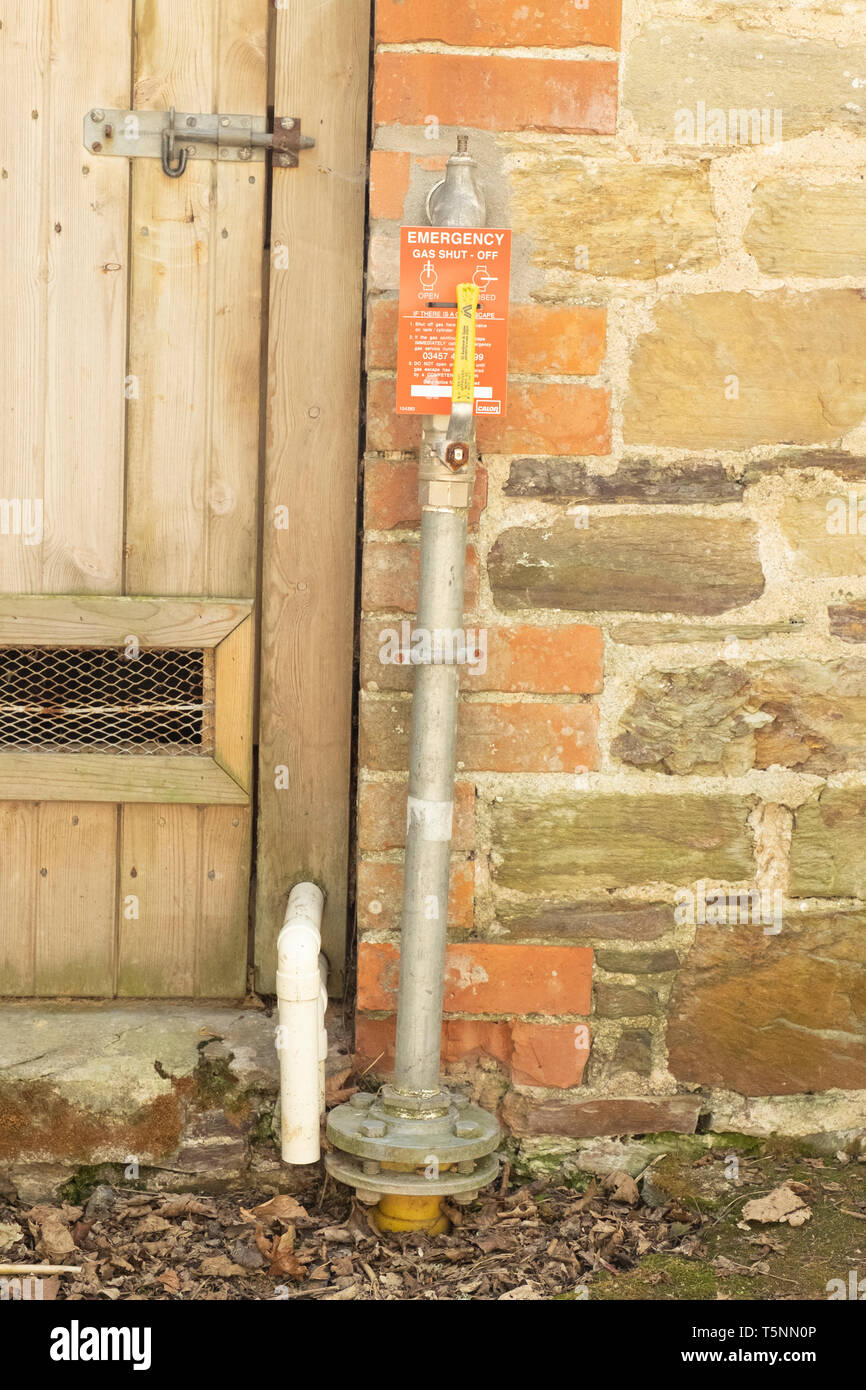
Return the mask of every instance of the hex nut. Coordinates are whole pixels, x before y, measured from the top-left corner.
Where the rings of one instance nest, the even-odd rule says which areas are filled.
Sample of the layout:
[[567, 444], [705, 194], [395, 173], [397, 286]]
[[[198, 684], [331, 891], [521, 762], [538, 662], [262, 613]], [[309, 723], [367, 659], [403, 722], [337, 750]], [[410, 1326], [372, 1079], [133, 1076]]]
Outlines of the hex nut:
[[364, 1137], [373, 1138], [382, 1138], [386, 1135], [388, 1127], [385, 1122], [379, 1120], [371, 1119], [361, 1123], [360, 1128], [360, 1132]]
[[374, 1094], [369, 1092], [355, 1092], [349, 1099], [350, 1106], [355, 1109], [367, 1109], [373, 1102], [375, 1098]]
[[481, 1132], [479, 1126], [475, 1123], [471, 1121], [457, 1121], [454, 1125], [454, 1133], [456, 1137], [464, 1139], [478, 1138]]

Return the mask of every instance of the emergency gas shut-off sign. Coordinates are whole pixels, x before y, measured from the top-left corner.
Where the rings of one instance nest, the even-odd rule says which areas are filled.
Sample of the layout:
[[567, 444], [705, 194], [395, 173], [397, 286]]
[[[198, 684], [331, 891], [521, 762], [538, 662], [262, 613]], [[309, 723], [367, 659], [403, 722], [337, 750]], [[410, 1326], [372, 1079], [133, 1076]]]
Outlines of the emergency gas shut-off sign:
[[491, 228], [402, 227], [401, 231], [397, 400], [397, 413], [446, 414], [450, 413], [457, 313], [457, 285], [472, 282], [479, 290], [476, 330], [475, 411], [477, 415], [501, 415], [505, 413], [507, 382], [507, 345], [511, 244], [511, 230]]

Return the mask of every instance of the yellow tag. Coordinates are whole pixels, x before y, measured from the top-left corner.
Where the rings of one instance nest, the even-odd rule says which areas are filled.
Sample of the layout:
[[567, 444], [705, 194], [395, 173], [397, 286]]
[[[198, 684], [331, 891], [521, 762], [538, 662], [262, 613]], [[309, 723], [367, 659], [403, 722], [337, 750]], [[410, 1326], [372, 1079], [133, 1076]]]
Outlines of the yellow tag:
[[457, 307], [458, 311], [452, 395], [452, 402], [460, 404], [474, 404], [476, 317], [479, 298], [479, 288], [473, 283], [464, 283], [457, 286]]

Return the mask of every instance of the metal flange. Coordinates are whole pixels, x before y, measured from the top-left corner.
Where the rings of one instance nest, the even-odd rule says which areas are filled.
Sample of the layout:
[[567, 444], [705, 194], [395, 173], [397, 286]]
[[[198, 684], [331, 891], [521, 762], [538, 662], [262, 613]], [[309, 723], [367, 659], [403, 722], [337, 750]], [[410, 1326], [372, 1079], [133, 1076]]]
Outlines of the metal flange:
[[463, 1173], [457, 1169], [436, 1172], [431, 1166], [424, 1172], [405, 1173], [380, 1169], [376, 1172], [368, 1171], [369, 1161], [360, 1160], [349, 1154], [335, 1151], [325, 1156], [325, 1168], [337, 1181], [356, 1189], [356, 1195], [364, 1204], [373, 1205], [384, 1195], [397, 1195], [427, 1197], [452, 1197], [460, 1204], [467, 1203], [475, 1199], [480, 1191], [496, 1179], [499, 1169], [499, 1160], [496, 1154], [486, 1155], [476, 1163], [471, 1163], [472, 1171]]
[[327, 1170], [341, 1181], [372, 1193], [397, 1193], [407, 1195], [444, 1195], [461, 1192], [473, 1193], [495, 1178], [499, 1162], [492, 1156], [500, 1141], [500, 1128], [494, 1115], [468, 1102], [464, 1096], [443, 1090], [415, 1105], [411, 1096], [405, 1096], [386, 1086], [375, 1096], [369, 1093], [356, 1093], [349, 1102], [329, 1112], [326, 1135], [337, 1152], [326, 1156]]

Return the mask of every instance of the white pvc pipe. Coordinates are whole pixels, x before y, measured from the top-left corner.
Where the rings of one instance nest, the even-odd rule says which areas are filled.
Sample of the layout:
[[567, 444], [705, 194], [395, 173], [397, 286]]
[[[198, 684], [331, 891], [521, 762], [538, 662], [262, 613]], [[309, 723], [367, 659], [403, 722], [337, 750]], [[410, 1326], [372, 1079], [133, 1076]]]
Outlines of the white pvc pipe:
[[277, 1042], [280, 1072], [281, 1116], [281, 1149], [283, 1161], [295, 1164], [313, 1163], [320, 1158], [320, 1117], [324, 1110], [324, 1078], [327, 1037], [324, 1026], [324, 1011], [327, 1001], [324, 985], [328, 964], [321, 954], [321, 923], [325, 896], [314, 883], [300, 883], [290, 893], [283, 926], [278, 939], [277, 991], [279, 1015]]

